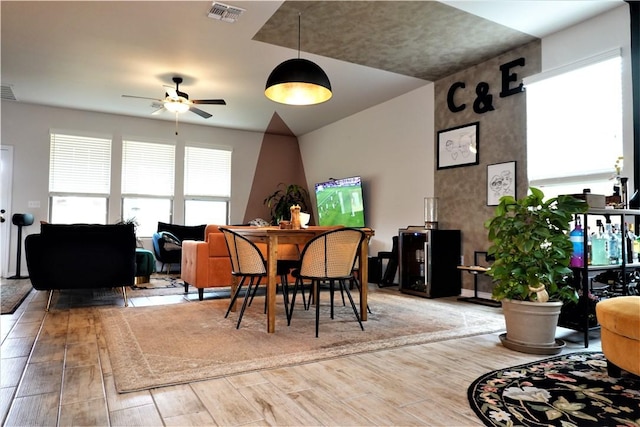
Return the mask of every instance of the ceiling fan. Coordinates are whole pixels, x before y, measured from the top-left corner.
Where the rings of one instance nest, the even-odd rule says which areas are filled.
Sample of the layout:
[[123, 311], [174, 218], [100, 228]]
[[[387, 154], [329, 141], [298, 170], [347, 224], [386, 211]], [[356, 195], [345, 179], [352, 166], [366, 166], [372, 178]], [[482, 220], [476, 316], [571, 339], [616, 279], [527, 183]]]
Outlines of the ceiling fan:
[[166, 89], [165, 98], [161, 99], [143, 97], [128, 95], [122, 95], [122, 97], [145, 99], [153, 100], [161, 104], [160, 108], [151, 114], [156, 114], [162, 112], [164, 109], [177, 114], [190, 111], [206, 119], [212, 117], [212, 115], [194, 106], [197, 104], [222, 105], [227, 105], [224, 99], [213, 99], [189, 100], [188, 94], [179, 90], [179, 86], [183, 81], [183, 77], [172, 77], [172, 80], [176, 85], [175, 89], [166, 85]]

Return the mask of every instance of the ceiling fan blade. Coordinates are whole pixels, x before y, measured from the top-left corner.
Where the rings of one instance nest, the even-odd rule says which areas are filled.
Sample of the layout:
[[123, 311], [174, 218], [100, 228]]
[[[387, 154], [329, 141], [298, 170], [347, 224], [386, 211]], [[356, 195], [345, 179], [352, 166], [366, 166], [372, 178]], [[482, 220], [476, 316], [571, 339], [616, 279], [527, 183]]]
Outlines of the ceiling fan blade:
[[206, 99], [204, 100], [192, 100], [190, 101], [194, 104], [200, 104], [219, 105], [226, 105], [226, 103], [224, 99]]
[[[165, 111], [164, 105], [154, 110], [151, 114], [152, 115], [157, 115]], [[154, 106], [152, 105], [152, 107], [156, 107]]]
[[176, 90], [177, 89], [167, 87], [166, 90], [166, 92], [170, 98], [174, 99], [178, 99], [178, 94]]
[[130, 98], [143, 99], [156, 101], [161, 102], [163, 101], [156, 98], [142, 97], [138, 96], [126, 95], [122, 95], [122, 97]]
[[189, 110], [194, 113], [206, 119], [207, 119], [213, 116], [212, 115], [202, 110], [192, 106], [190, 106]]

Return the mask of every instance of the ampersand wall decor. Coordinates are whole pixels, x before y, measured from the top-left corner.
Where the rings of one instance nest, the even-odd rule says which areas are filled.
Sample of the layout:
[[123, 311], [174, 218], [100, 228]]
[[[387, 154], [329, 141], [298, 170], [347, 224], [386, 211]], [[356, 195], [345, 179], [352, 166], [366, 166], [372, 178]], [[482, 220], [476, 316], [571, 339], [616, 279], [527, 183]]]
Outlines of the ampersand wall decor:
[[495, 109], [492, 104], [493, 100], [493, 95], [489, 94], [489, 84], [485, 82], [480, 82], [476, 87], [476, 94], [477, 96], [473, 104], [473, 110], [478, 114], [482, 114]]

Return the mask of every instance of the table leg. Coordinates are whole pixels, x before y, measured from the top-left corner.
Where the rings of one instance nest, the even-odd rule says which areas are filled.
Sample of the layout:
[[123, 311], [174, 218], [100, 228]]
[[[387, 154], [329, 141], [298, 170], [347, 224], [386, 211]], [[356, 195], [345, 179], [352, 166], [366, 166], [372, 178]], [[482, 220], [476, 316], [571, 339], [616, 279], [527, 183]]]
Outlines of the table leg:
[[359, 259], [359, 266], [360, 290], [360, 315], [362, 321], [367, 321], [368, 289], [368, 241], [366, 238], [362, 243], [360, 250]]
[[267, 327], [268, 333], [274, 333], [275, 331], [276, 294], [277, 284], [277, 270], [278, 248], [278, 241], [277, 236], [269, 236], [267, 244], [268, 249], [267, 268], [268, 279], [267, 286]]

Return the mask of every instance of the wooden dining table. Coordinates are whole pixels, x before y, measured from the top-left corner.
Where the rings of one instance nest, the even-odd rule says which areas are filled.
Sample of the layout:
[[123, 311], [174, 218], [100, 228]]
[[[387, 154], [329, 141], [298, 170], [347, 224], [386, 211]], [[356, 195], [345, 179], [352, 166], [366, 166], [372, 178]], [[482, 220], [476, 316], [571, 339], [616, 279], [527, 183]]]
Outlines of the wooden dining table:
[[[230, 229], [256, 243], [260, 242], [267, 245], [267, 273], [268, 277], [267, 286], [267, 330], [269, 334], [275, 332], [276, 293], [278, 280], [277, 270], [278, 250], [279, 244], [294, 244], [299, 245], [300, 249], [315, 236], [340, 227], [309, 226], [303, 229], [282, 229], [278, 227], [258, 227], [236, 226], [224, 227]], [[362, 322], [367, 320], [368, 252], [369, 241], [375, 232], [369, 228], [360, 228], [365, 234], [365, 239], [360, 248], [358, 270], [358, 277], [361, 284], [360, 289], [360, 314]]]

